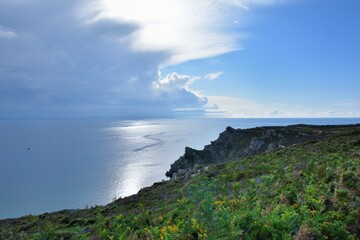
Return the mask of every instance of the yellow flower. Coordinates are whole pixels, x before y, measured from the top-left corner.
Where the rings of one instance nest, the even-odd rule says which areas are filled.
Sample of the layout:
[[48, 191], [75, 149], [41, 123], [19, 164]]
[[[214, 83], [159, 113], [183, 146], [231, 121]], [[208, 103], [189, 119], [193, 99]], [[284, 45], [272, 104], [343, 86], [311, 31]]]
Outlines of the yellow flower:
[[160, 216], [156, 218], [156, 221], [160, 222], [163, 221], [163, 218], [160, 214]]
[[214, 200], [214, 205], [221, 206], [225, 203], [223, 202], [225, 201], [217, 200], [215, 202]]
[[179, 228], [175, 225], [171, 225], [173, 226], [169, 226], [169, 229], [171, 233], [175, 233], [179, 232]]
[[229, 202], [234, 205], [238, 203], [237, 202], [235, 199], [231, 199]]
[[311, 210], [310, 213], [310, 215], [313, 215], [318, 212], [315, 210]]
[[177, 225], [169, 225], [171, 226], [166, 226], [162, 227], [161, 232], [161, 238], [162, 240], [165, 239], [165, 235], [166, 233], [170, 234], [174, 234], [179, 232], [179, 227], [178, 229]]
[[207, 236], [206, 233], [205, 227], [204, 229], [196, 219], [195, 219], [190, 220], [192, 221], [192, 229], [196, 230], [199, 235], [201, 238], [201, 239], [206, 237]]

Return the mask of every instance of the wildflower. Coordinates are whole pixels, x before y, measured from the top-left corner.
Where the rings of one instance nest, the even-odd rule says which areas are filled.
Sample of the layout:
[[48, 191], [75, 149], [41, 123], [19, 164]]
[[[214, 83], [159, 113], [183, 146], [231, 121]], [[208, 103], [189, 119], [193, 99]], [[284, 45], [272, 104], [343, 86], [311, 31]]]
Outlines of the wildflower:
[[174, 234], [179, 232], [179, 227], [178, 229], [177, 225], [168, 225], [170, 226], [166, 226], [162, 227], [161, 232], [161, 238], [162, 240], [165, 239], [166, 233], [170, 234]]
[[311, 210], [310, 213], [311, 216], [317, 213], [317, 211], [315, 210]]
[[221, 206], [225, 203], [223, 202], [225, 201], [217, 200], [215, 202], [214, 200], [214, 205]]
[[161, 216], [157, 217], [157, 219], [155, 219], [159, 222], [162, 222], [163, 220], [163, 216], [159, 215]]

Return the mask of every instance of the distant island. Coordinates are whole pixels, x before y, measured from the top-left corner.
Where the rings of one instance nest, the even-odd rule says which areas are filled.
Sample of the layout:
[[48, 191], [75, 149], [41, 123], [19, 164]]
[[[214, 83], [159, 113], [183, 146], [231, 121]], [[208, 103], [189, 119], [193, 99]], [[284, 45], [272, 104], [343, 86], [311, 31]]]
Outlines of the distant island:
[[141, 189], [137, 194], [116, 200], [105, 206], [93, 206], [86, 209], [66, 210], [34, 216], [30, 215], [19, 218], [0, 220], [0, 239], [188, 239], [360, 239], [360, 124], [352, 125], [314, 126], [310, 125], [294, 125], [283, 127], [260, 127], [249, 129], [234, 129], [229, 127], [201, 151], [187, 147], [183, 156], [173, 163], [166, 174], [171, 180], [155, 183], [153, 186]]

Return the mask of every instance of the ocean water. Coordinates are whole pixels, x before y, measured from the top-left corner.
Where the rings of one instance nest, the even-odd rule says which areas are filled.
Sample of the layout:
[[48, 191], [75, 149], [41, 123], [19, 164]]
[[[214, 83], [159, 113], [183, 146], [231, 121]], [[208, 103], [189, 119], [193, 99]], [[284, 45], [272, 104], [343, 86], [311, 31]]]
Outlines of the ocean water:
[[285, 125], [302, 123], [311, 124], [345, 124], [360, 123], [360, 119], [171, 119], [126, 121], [122, 120], [53, 120], [0, 120], [0, 219], [16, 217], [29, 214], [37, 214], [64, 209], [75, 209], [89, 206], [106, 204], [117, 198], [137, 193], [142, 188], [167, 178], [163, 175], [170, 168], [170, 164], [179, 158], [184, 152], [185, 145], [200, 150], [229, 126], [236, 128], [249, 128], [258, 126]]

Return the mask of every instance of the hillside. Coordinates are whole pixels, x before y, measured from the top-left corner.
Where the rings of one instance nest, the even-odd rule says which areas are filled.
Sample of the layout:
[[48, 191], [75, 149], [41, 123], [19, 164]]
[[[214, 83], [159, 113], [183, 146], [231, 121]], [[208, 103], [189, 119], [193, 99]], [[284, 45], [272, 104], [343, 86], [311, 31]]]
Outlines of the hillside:
[[[208, 155], [208, 162], [203, 156], [222, 147], [219, 140], [224, 135], [201, 151], [196, 151], [197, 158], [184, 168], [180, 168], [186, 173], [187, 177], [176, 177], [172, 180], [156, 183], [151, 187], [140, 190], [138, 194], [117, 200], [106, 206], [97, 206], [81, 210], [65, 210], [53, 213], [47, 213], [37, 216], [27, 216], [15, 219], [0, 220], [0, 239], [189, 239], [360, 239], [360, 125], [342, 126], [317, 126], [295, 125], [297, 126], [257, 128], [247, 131], [248, 139], [237, 143], [233, 137], [240, 131], [242, 135], [245, 130], [227, 129], [229, 147], [224, 150], [223, 160], [216, 161]], [[258, 150], [246, 156], [233, 154], [241, 152], [255, 142], [255, 136], [260, 144]], [[277, 132], [273, 142], [264, 137], [268, 131]], [[299, 140], [294, 136], [302, 136], [307, 139]], [[270, 144], [278, 145], [272, 149], [268, 149]], [[280, 130], [284, 137], [277, 137]], [[189, 159], [185, 153], [182, 159]], [[238, 148], [240, 143], [245, 145]], [[305, 131], [307, 135], [301, 133]]]
[[235, 129], [231, 127], [227, 127], [225, 131], [221, 133], [217, 139], [204, 147], [201, 151], [186, 147], [184, 155], [172, 164], [170, 169], [165, 175], [172, 178], [186, 178], [187, 176], [196, 165], [200, 164], [200, 165], [240, 160], [246, 157], [250, 157], [263, 152], [268, 152], [276, 149], [283, 148], [299, 143], [308, 141], [321, 140], [338, 133], [340, 131], [347, 131], [355, 126], [320, 126], [300, 125], [301, 124], [282, 127], [260, 127], [248, 129]]

